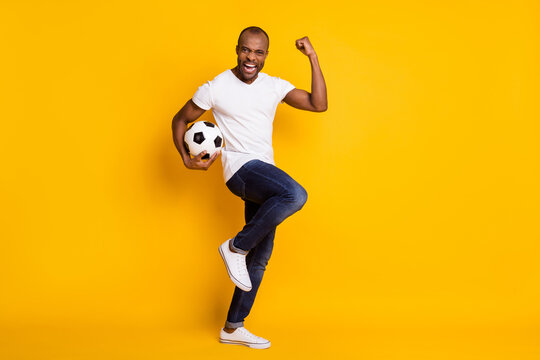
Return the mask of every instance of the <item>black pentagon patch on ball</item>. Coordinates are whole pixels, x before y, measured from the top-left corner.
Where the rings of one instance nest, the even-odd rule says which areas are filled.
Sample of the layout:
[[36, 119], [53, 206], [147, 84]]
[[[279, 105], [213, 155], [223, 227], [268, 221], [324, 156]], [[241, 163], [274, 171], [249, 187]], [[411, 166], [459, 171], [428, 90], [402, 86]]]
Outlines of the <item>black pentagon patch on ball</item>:
[[214, 140], [214, 144], [216, 148], [221, 147], [222, 142], [222, 138], [220, 136], [216, 136], [216, 138]]
[[202, 132], [198, 132], [194, 134], [193, 139], [194, 142], [200, 145], [201, 144], [204, 142], [205, 138], [203, 133]]
[[204, 124], [209, 127], [213, 127], [212, 128], [216, 126], [214, 124], [210, 122], [204, 121]]
[[205, 160], [210, 158], [210, 154], [206, 153], [208, 154], [205, 154], [204, 157], [203, 155], [201, 159], [205, 159]]

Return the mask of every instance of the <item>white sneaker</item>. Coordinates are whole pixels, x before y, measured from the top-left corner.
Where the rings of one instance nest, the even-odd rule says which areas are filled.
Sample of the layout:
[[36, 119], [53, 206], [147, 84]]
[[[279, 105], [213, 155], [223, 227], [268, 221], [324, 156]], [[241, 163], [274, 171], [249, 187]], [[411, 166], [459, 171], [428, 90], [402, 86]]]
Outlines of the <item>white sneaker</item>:
[[246, 260], [245, 262], [246, 255], [236, 253], [230, 250], [229, 243], [232, 240], [230, 239], [220, 245], [219, 250], [220, 254], [223, 259], [230, 278], [237, 287], [244, 291], [248, 292], [252, 289], [252, 285], [246, 265]]
[[261, 337], [256, 336], [243, 327], [239, 327], [233, 332], [229, 334], [222, 329], [221, 331], [220, 338], [220, 343], [242, 345], [257, 349], [265, 349], [271, 347], [271, 342], [268, 340]]

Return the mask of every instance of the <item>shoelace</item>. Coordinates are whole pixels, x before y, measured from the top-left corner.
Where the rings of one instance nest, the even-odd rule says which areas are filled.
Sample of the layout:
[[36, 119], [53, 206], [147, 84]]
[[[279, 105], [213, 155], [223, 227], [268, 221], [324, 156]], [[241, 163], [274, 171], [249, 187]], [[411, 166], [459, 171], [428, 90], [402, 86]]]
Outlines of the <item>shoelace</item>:
[[240, 273], [243, 274], [247, 274], [247, 267], [246, 269], [245, 259], [243, 255], [240, 255], [236, 256], [238, 267], [239, 270], [240, 268]]
[[260, 338], [251, 333], [246, 329], [244, 328], [239, 329], [242, 331], [243, 335], [244, 335], [252, 339], [257, 340]]

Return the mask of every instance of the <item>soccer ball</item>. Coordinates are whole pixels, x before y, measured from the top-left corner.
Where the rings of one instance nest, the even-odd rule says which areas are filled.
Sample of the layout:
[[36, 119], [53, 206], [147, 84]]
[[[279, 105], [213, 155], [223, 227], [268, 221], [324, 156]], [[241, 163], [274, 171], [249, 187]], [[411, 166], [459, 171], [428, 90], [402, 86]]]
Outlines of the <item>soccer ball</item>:
[[219, 128], [213, 123], [206, 121], [197, 121], [188, 127], [184, 137], [184, 144], [189, 154], [196, 156], [206, 149], [207, 153], [201, 159], [209, 159], [214, 153], [222, 148], [223, 142], [223, 136]]

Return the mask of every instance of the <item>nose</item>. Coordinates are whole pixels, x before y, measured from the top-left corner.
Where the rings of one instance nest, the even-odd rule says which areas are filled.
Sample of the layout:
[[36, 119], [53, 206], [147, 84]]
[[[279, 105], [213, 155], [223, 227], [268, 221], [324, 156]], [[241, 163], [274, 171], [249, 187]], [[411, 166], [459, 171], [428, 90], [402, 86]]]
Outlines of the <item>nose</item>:
[[250, 62], [251, 61], [255, 60], [256, 56], [255, 57], [254, 51], [250, 51], [248, 55], [247, 54], [247, 58]]

